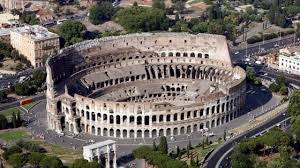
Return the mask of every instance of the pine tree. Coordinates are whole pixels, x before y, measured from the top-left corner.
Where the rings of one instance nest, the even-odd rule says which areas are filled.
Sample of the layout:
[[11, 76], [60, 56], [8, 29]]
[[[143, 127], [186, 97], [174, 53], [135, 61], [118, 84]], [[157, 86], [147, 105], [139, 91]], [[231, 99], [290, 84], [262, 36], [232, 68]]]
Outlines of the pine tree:
[[163, 137], [160, 137], [159, 152], [160, 151], [165, 154], [169, 153], [168, 152], [168, 147], [167, 140], [165, 136], [161, 136]]
[[191, 142], [189, 139], [188, 148], [188, 149], [192, 149]]
[[153, 141], [153, 151], [157, 151], [157, 148], [156, 143], [157, 142]]
[[17, 121], [15, 112], [13, 112], [12, 117], [12, 124], [13, 128], [17, 128]]
[[17, 120], [17, 127], [20, 127], [22, 125], [22, 121], [20, 111], [18, 111], [17, 114], [16, 118]]
[[178, 158], [181, 152], [179, 147], [177, 146], [176, 148], [177, 152], [176, 154]]
[[199, 160], [198, 155], [197, 153], [196, 162], [196, 166], [199, 166]]
[[190, 155], [190, 150], [188, 146], [187, 148], [187, 156], [189, 159]]

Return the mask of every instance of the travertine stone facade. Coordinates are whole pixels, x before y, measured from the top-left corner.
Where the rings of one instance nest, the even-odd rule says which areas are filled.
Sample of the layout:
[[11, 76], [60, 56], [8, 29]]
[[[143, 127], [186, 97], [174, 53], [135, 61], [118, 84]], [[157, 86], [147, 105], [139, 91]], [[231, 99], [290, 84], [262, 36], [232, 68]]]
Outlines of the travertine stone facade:
[[185, 33], [143, 33], [114, 37], [109, 37], [80, 43], [60, 51], [60, 53], [51, 57], [47, 61], [47, 116], [49, 128], [60, 132], [65, 131], [77, 134], [81, 132], [102, 136], [122, 138], [154, 138], [162, 135], [169, 136], [192, 133], [202, 129], [215, 127], [230, 121], [240, 115], [239, 111], [245, 100], [245, 73], [243, 69], [232, 65], [226, 40], [223, 36], [206, 34], [193, 35]]

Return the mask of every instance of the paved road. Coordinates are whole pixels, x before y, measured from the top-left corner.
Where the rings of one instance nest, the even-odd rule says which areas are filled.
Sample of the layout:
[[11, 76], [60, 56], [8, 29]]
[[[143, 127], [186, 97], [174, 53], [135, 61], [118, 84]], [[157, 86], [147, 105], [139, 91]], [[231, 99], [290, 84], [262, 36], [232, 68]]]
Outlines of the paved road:
[[274, 49], [277, 49], [294, 44], [294, 43], [298, 44], [300, 41], [300, 39], [296, 38], [295, 39], [295, 35], [290, 35], [280, 38], [273, 39], [263, 42], [261, 42], [249, 45], [248, 46], [247, 48], [239, 49], [233, 49], [233, 61], [239, 61], [244, 59], [250, 56], [257, 54], [261, 52], [268, 52]]
[[[15, 102], [7, 103], [0, 104], [0, 111], [10, 108], [20, 106], [20, 102], [18, 101], [13, 101]], [[45, 94], [43, 93], [38, 95], [32, 96], [33, 101], [37, 101], [44, 100], [45, 98]]]
[[[281, 114], [270, 120], [252, 130], [251, 130], [240, 135], [235, 138], [228, 141], [222, 146], [215, 151], [207, 160], [203, 167], [208, 168], [215, 168], [220, 159], [224, 154], [225, 153], [231, 149], [235, 144], [248, 137], [251, 137], [269, 128], [270, 127], [275, 125], [288, 118], [288, 116], [283, 113], [281, 113]], [[225, 168], [229, 168], [230, 166], [229, 164], [221, 162], [222, 167]], [[228, 155], [224, 158], [227, 158], [230, 153], [228, 153]], [[226, 162], [225, 159], [224, 162]]]

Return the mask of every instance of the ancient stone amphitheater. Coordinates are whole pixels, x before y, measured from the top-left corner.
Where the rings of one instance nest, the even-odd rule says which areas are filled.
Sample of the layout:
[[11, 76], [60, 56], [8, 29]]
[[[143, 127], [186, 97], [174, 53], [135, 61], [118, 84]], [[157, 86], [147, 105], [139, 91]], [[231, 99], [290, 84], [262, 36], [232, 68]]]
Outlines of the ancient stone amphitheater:
[[81, 132], [95, 135], [119, 138], [152, 138], [164, 135], [169, 136], [188, 134], [221, 125], [238, 117], [240, 108], [245, 103], [245, 71], [239, 67], [232, 66], [230, 54], [225, 37], [217, 35], [203, 34], [194, 35], [185, 33], [143, 33], [103, 38], [90, 41], [86, 41], [64, 49], [47, 60], [47, 118], [49, 128], [59, 132], [67, 132], [77, 134]]

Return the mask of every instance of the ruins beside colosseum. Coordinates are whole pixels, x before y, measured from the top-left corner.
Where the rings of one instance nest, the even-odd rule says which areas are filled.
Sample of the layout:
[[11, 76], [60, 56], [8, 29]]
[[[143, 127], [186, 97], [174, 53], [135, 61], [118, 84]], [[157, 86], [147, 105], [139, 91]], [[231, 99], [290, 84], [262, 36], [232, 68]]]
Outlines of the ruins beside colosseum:
[[228, 122], [241, 115], [240, 110], [245, 103], [246, 77], [245, 71], [241, 68], [232, 64], [230, 53], [225, 36], [207, 34], [169, 33], [141, 33], [121, 36], [108, 37], [84, 42], [71, 46], [60, 51], [60, 53], [49, 58], [46, 63], [47, 75], [47, 119], [49, 128], [58, 132], [70, 132], [74, 134], [85, 133], [101, 136], [120, 138], [154, 138], [160, 136], [173, 136], [191, 133], [218, 126]]

